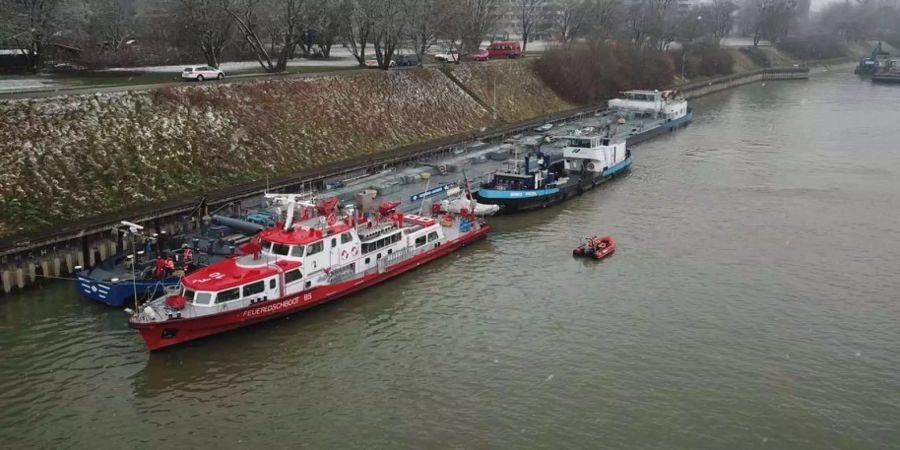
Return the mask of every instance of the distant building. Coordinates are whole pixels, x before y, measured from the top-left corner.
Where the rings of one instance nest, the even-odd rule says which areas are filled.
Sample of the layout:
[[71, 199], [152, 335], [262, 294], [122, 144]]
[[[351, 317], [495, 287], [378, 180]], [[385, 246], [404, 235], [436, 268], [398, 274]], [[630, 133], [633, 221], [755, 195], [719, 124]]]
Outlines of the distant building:
[[[491, 37], [495, 40], [522, 40], [521, 11], [521, 0], [498, 0], [497, 5], [499, 12], [499, 18]], [[561, 11], [556, 2], [552, 0], [547, 0], [536, 6], [535, 21], [528, 41], [547, 40], [552, 39], [554, 28], [558, 22]]]

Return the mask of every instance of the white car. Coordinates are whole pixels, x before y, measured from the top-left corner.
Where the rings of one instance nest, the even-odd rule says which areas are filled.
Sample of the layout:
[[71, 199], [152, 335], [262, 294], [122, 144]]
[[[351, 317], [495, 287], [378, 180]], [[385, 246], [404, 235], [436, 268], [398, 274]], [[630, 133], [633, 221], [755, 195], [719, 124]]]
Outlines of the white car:
[[553, 128], [554, 125], [550, 123], [546, 123], [546, 124], [536, 127], [534, 130], [538, 132], [546, 132]]
[[201, 82], [205, 80], [216, 79], [221, 80], [225, 78], [225, 73], [221, 70], [207, 66], [191, 66], [184, 69], [181, 75], [182, 79], [187, 80], [194, 80]]
[[441, 62], [459, 62], [459, 53], [455, 51], [448, 50], [444, 50], [439, 52], [434, 55], [434, 60]]
[[[371, 60], [367, 60], [365, 64], [367, 68], [379, 68], [379, 64], [377, 60], [375, 59], [369, 59]], [[389, 63], [389, 67], [391, 68], [396, 66], [396, 62], [392, 59]]]

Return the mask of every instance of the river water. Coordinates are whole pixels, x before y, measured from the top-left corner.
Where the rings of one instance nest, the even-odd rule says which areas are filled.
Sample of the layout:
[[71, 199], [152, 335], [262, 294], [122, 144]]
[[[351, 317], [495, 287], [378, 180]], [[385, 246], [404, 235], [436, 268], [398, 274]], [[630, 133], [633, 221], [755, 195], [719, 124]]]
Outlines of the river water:
[[[661, 448], [900, 448], [900, 165], [899, 86], [875, 86], [842, 72], [801, 81], [758, 84], [694, 100], [695, 122], [687, 129], [637, 147], [631, 174], [564, 205], [540, 212], [491, 220], [494, 230], [489, 239], [376, 288], [308, 312], [150, 355], [125, 323], [125, 313], [80, 300], [65, 282], [0, 299], [0, 440], [4, 448], [243, 448]], [[574, 259], [569, 253], [583, 235], [609, 233], [619, 241], [616, 255], [601, 263]]]

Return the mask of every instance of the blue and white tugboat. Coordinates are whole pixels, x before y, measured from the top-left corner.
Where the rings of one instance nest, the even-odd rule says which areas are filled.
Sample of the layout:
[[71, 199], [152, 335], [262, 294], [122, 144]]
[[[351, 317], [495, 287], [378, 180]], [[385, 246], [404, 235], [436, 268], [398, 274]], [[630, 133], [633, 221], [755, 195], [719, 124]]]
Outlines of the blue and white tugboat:
[[561, 155], [539, 150], [527, 154], [523, 169], [495, 173], [490, 181], [482, 185], [475, 195], [479, 203], [499, 205], [501, 214], [546, 207], [576, 196], [613, 177], [628, 170], [632, 161], [631, 152], [627, 149], [625, 140], [598, 134], [562, 137], [565, 143]]

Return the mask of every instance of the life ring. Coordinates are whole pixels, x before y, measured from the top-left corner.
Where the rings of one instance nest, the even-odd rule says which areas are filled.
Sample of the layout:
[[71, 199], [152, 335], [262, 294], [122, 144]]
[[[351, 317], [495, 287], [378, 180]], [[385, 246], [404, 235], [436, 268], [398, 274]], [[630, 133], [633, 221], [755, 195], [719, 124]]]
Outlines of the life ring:
[[351, 251], [352, 255], [356, 256], [358, 253], [358, 248], [354, 246]]
[[347, 250], [343, 250], [341, 253], [341, 258], [344, 260], [348, 259], [349, 255], [349, 254]]
[[327, 221], [328, 225], [334, 225], [336, 222], [336, 218], [334, 214], [335, 213], [330, 213], [327, 217]]

